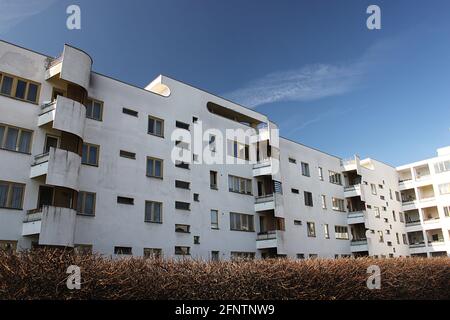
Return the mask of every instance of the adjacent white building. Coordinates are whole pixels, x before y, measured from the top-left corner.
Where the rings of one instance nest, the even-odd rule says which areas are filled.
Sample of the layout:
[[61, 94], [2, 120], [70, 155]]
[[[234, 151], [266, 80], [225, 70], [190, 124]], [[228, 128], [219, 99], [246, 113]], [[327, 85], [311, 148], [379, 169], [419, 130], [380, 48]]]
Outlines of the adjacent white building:
[[[0, 199], [0, 247], [21, 250], [41, 246], [62, 246], [109, 255], [144, 255], [161, 254], [167, 257], [189, 256], [207, 259], [228, 259], [234, 257], [260, 257], [283, 256], [297, 258], [361, 256], [393, 257], [419, 255], [449, 255], [450, 161], [449, 148], [439, 149], [439, 157], [396, 168], [372, 159], [345, 160], [277, 136], [277, 126], [262, 114], [165, 76], [160, 76], [142, 89], [91, 71], [92, 58], [82, 50], [66, 45], [60, 58], [53, 58], [0, 40]], [[229, 129], [253, 130], [246, 141], [227, 135]], [[222, 160], [236, 160], [236, 165], [228, 161], [209, 164], [207, 157], [220, 157], [222, 146], [226, 147]], [[184, 161], [173, 161], [174, 151], [184, 150], [189, 157]], [[184, 139], [185, 135], [195, 138], [191, 142]]]

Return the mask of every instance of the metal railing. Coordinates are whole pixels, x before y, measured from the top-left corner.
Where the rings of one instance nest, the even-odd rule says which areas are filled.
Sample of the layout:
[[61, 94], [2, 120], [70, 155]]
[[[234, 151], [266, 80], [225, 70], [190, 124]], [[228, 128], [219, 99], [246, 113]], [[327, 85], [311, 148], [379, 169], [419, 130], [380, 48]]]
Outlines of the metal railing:
[[359, 238], [351, 240], [350, 244], [352, 245], [350, 246], [354, 246], [365, 245], [367, 244], [367, 238]]
[[274, 201], [274, 196], [273, 194], [269, 194], [267, 195], [259, 196], [255, 197], [255, 204], [262, 203], [264, 203]]
[[271, 231], [262, 232], [258, 233], [257, 236], [257, 240], [272, 240], [277, 238], [276, 230], [269, 230]]

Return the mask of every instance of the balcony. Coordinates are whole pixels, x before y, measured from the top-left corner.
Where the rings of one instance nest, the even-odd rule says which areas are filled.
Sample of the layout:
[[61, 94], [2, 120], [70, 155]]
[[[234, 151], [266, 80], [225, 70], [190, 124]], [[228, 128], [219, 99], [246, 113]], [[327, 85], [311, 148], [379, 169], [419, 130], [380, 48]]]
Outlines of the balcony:
[[34, 162], [31, 167], [30, 174], [30, 178], [34, 178], [42, 176], [46, 176], [46, 184], [56, 186], [69, 188], [74, 190], [78, 190], [78, 178], [81, 165], [81, 157], [77, 154], [73, 152], [57, 148], [51, 147], [48, 153], [37, 155]]
[[368, 243], [367, 238], [358, 238], [351, 240], [350, 245], [351, 252], [357, 252], [368, 251]]
[[255, 211], [257, 212], [261, 211], [274, 210], [275, 208], [275, 201], [274, 194], [270, 194], [266, 195], [255, 197]]
[[281, 230], [271, 230], [264, 232], [259, 233], [258, 232], [256, 245], [257, 249], [265, 249], [276, 248], [280, 245], [281, 237]]
[[258, 162], [259, 163], [254, 164], [253, 169], [253, 176], [255, 177], [267, 175], [272, 175], [272, 160], [269, 158]]
[[62, 55], [48, 64], [45, 77], [46, 80], [57, 79], [66, 81], [73, 84], [79, 85], [87, 91], [89, 87], [90, 76], [92, 64], [92, 60], [90, 56], [83, 51], [68, 45], [65, 45]]
[[361, 196], [361, 184], [354, 184], [356, 185], [351, 185], [344, 188], [344, 196], [347, 198], [359, 196]]
[[347, 217], [347, 222], [349, 225], [353, 224], [357, 224], [364, 223], [365, 221], [365, 211], [355, 211], [351, 212], [348, 212]]
[[57, 96], [57, 98], [54, 102], [46, 103], [41, 106], [41, 112], [38, 118], [38, 126], [40, 127], [51, 123], [52, 128], [58, 130], [74, 134], [83, 140], [85, 121], [86, 109], [84, 105], [79, 102], [73, 100], [62, 96]]
[[22, 236], [26, 236], [39, 235], [39, 245], [64, 246], [74, 247], [74, 233], [75, 227], [76, 211], [72, 209], [52, 206], [43, 206], [42, 208], [29, 211], [23, 221], [22, 230]]

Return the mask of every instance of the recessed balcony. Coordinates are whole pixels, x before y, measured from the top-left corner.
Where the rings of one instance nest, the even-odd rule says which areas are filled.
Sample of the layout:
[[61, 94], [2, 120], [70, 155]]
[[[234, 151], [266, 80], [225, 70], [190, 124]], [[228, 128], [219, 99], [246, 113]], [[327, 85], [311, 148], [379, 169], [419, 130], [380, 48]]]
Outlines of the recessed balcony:
[[405, 221], [406, 226], [409, 226], [420, 225], [420, 214], [418, 209], [412, 209], [414, 210], [410, 210], [404, 211]]
[[38, 126], [41, 127], [50, 124], [52, 128], [58, 130], [70, 133], [75, 135], [82, 139], [83, 139], [84, 133], [86, 110], [85, 106], [79, 102], [62, 96], [57, 96], [56, 100], [52, 102], [46, 103], [41, 106], [41, 112], [38, 118]]
[[267, 231], [258, 233], [256, 241], [256, 245], [257, 249], [265, 249], [276, 248], [280, 245], [281, 237], [281, 233], [285, 231], [277, 230], [269, 230], [271, 231]]
[[440, 219], [438, 210], [437, 206], [433, 206], [431, 207], [427, 207], [422, 209], [423, 217], [423, 221], [428, 224], [435, 223], [439, 222], [439, 218]]
[[425, 185], [427, 186], [422, 186], [418, 188], [418, 190], [419, 200], [422, 202], [426, 202], [434, 200], [435, 196], [435, 191], [434, 193], [433, 185]]
[[255, 177], [267, 175], [271, 176], [272, 174], [272, 160], [269, 158], [268, 158], [260, 161], [253, 166], [253, 176]]
[[344, 196], [347, 198], [359, 196], [361, 196], [361, 184], [356, 184], [354, 185], [350, 185], [345, 187], [344, 190]]
[[348, 212], [347, 217], [347, 222], [349, 225], [356, 224], [364, 223], [365, 221], [365, 211], [361, 210], [363, 211], [358, 211]]
[[81, 157], [76, 153], [58, 148], [50, 147], [49, 152], [36, 156], [34, 162], [31, 167], [30, 174], [30, 178], [36, 178], [42, 176], [46, 176], [46, 184], [56, 186], [69, 188], [74, 190], [78, 190], [78, 178], [81, 165]]
[[257, 212], [270, 210], [274, 210], [275, 208], [275, 199], [274, 194], [266, 194], [268, 195], [259, 196], [255, 197], [255, 211]]
[[407, 233], [409, 246], [411, 248], [416, 248], [425, 247], [425, 240], [422, 231], [415, 231], [413, 232], [409, 232]]
[[425, 165], [418, 166], [413, 168], [416, 180], [418, 181], [425, 180], [431, 177], [430, 172], [430, 170], [428, 164], [423, 164]]

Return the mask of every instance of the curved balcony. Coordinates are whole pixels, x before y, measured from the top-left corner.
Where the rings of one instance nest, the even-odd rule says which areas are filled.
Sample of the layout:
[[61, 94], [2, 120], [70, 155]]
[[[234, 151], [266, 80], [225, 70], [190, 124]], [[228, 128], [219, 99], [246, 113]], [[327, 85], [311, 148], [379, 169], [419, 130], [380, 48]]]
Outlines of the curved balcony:
[[81, 165], [81, 157], [77, 154], [73, 152], [57, 148], [51, 147], [48, 153], [42, 154], [35, 157], [35, 160], [31, 167], [30, 178], [34, 178], [46, 175], [46, 184], [56, 186], [69, 188], [78, 191], [78, 178]]
[[52, 128], [55, 129], [73, 134], [83, 139], [85, 123], [86, 109], [84, 105], [76, 101], [62, 96], [58, 96], [56, 101], [41, 105], [41, 112], [38, 119], [38, 126], [43, 126], [50, 123], [52, 124]]
[[87, 91], [89, 87], [92, 62], [91, 57], [83, 51], [68, 45], [65, 45], [62, 55], [49, 63], [46, 74], [46, 81], [54, 77], [80, 86]]
[[74, 234], [75, 228], [76, 212], [74, 209], [51, 206], [45, 206], [40, 209], [30, 211], [23, 221], [22, 230], [22, 236], [39, 235], [39, 245], [65, 246], [74, 247]]

